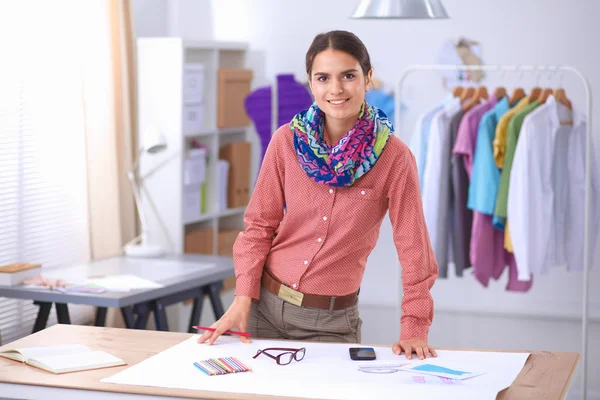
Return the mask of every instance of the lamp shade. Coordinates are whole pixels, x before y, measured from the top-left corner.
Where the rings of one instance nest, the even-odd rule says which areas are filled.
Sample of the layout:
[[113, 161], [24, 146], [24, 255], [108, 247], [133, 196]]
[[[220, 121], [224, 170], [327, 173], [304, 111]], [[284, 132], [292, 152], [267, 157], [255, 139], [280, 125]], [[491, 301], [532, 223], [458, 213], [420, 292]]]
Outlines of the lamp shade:
[[354, 13], [351, 18], [356, 19], [447, 19], [448, 15], [440, 0], [361, 0]]
[[143, 146], [142, 150], [150, 154], [155, 154], [164, 151], [167, 147], [167, 143], [165, 138], [161, 131], [155, 127], [153, 127], [147, 131], [144, 137], [143, 142]]

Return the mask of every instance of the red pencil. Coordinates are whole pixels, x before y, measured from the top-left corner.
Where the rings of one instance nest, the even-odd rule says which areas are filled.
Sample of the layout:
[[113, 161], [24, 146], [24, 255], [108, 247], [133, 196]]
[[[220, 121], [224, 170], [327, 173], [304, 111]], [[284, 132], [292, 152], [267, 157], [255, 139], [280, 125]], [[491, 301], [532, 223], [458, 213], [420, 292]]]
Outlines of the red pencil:
[[[227, 334], [231, 334], [236, 335], [247, 337], [253, 336], [249, 333], [234, 331], [233, 331], [228, 330], [223, 333]], [[193, 328], [199, 330], [203, 330], [212, 331], [212, 332], [216, 331], [216, 328], [207, 327], [201, 326], [193, 326]]]

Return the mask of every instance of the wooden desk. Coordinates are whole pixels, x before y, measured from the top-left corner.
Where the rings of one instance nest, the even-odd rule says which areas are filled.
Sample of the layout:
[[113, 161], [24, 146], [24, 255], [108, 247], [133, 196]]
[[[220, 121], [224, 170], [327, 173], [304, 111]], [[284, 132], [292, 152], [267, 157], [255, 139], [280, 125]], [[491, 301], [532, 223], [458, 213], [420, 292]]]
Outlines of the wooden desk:
[[[51, 374], [17, 362], [0, 357], [0, 396], [11, 398], [41, 399], [45, 400], [54, 398], [67, 399], [114, 399], [118, 398], [149, 399], [149, 394], [172, 398], [233, 399], [257, 399], [262, 397], [257, 395], [172, 389], [101, 383], [101, 379], [115, 374], [189, 338], [190, 334], [184, 333], [149, 331], [96, 327], [65, 325], [56, 325], [2, 347], [29, 347], [63, 343], [88, 345], [93, 348], [107, 351], [127, 362], [128, 366], [108, 368], [60, 375]], [[532, 353], [513, 385], [500, 393], [497, 398], [503, 400], [526, 399], [564, 399], [579, 359], [578, 353], [537, 352]]]

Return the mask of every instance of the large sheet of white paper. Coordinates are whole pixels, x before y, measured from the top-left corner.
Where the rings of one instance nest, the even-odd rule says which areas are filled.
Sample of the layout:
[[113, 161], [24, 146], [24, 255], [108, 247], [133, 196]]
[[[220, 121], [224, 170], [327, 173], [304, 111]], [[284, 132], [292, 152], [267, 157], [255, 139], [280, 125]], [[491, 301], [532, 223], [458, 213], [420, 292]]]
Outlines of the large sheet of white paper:
[[85, 283], [95, 285], [104, 288], [109, 291], [116, 292], [127, 292], [131, 290], [160, 288], [164, 286], [164, 285], [133, 275], [119, 274], [121, 275], [109, 275], [104, 277], [88, 279]]
[[[197, 344], [198, 335], [189, 339], [115, 375], [105, 378], [101, 382], [144, 386], [200, 390], [325, 399], [345, 399], [390, 398], [402, 394], [402, 398], [419, 399], [495, 399], [497, 393], [512, 384], [524, 365], [529, 353], [468, 352], [464, 351], [438, 351], [438, 362], [459, 363], [473, 370], [485, 371], [485, 375], [463, 380], [456, 380], [398, 370], [402, 364], [416, 362], [393, 354], [390, 348], [375, 347], [377, 361], [354, 361], [350, 359], [348, 349], [356, 345], [344, 344], [310, 343], [255, 340], [250, 344], [242, 344], [238, 338], [222, 337], [213, 345]], [[211, 358], [236, 356], [254, 371], [209, 377], [194, 367], [193, 362]], [[280, 366], [271, 358], [261, 354], [256, 360], [252, 358], [258, 351], [269, 347], [306, 348], [306, 355], [302, 361]], [[381, 368], [364, 369], [368, 366]]]

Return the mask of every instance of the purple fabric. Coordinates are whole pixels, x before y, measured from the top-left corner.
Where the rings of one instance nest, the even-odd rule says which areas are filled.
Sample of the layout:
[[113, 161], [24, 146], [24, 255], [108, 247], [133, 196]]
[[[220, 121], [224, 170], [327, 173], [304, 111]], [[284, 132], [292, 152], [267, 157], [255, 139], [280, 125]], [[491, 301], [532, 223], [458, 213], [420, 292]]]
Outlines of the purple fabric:
[[509, 267], [508, 276], [507, 291], [520, 292], [526, 292], [530, 290], [533, 283], [533, 279], [526, 281], [519, 281], [517, 268], [515, 259], [513, 254], [504, 249], [504, 232], [494, 228], [492, 222], [492, 216], [475, 211], [473, 211], [473, 220], [472, 243], [470, 250], [471, 261], [473, 262], [474, 274], [476, 278], [483, 286], [487, 287], [491, 277], [495, 280], [499, 279], [507, 265]]
[[479, 123], [484, 113], [490, 110], [497, 102], [495, 95], [491, 95], [488, 101], [484, 103], [475, 106], [470, 110], [466, 112], [462, 119], [453, 151], [454, 156], [462, 155], [466, 171], [470, 179], [472, 173], [473, 163]]
[[513, 254], [505, 250], [505, 258], [507, 263], [509, 267], [509, 280], [506, 289], [507, 291], [520, 292], [526, 292], [530, 290], [534, 281], [532, 276], [529, 281], [519, 281], [517, 267], [515, 258]]
[[307, 109], [311, 106], [313, 101], [310, 93], [307, 88], [294, 80], [294, 75], [290, 74], [282, 74], [277, 76], [278, 88], [278, 126], [279, 126], [289, 123], [296, 114], [303, 110]]
[[[277, 81], [278, 95], [278, 116], [277, 127], [281, 126], [290, 122], [293, 117], [301, 111], [309, 108], [312, 103], [312, 98], [309, 91], [301, 84], [295, 81], [293, 74], [281, 74], [276, 77]], [[246, 97], [244, 104], [246, 112], [253, 122], [261, 142], [262, 151], [261, 160], [264, 155], [272, 134], [271, 123], [271, 86], [265, 86], [255, 90]]]
[[473, 220], [470, 251], [470, 257], [474, 270], [474, 274], [477, 279], [483, 286], [487, 287], [489, 283], [490, 278], [498, 279], [501, 275], [505, 266], [505, 252], [503, 247], [504, 241], [504, 232], [493, 228], [492, 220], [492, 216], [475, 211], [473, 213]]

